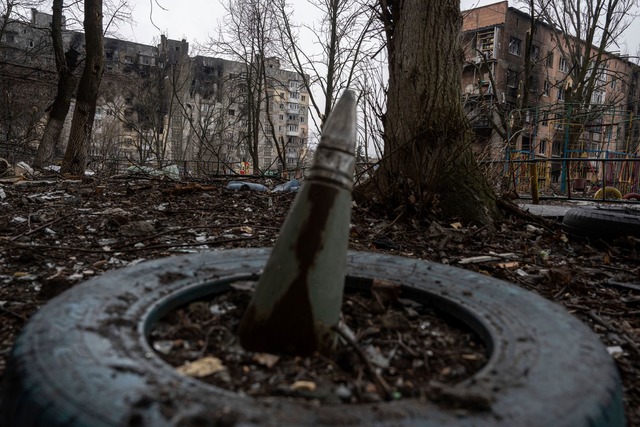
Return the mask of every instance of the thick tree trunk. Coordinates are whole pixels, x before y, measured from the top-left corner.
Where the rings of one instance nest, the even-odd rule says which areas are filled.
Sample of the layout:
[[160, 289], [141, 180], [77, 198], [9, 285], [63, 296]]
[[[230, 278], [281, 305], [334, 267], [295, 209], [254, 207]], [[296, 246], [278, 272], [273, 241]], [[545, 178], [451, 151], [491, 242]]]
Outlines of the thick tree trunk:
[[58, 76], [57, 94], [49, 110], [49, 117], [40, 143], [37, 151], [34, 166], [40, 168], [52, 162], [56, 146], [58, 145], [63, 126], [70, 107], [71, 99], [75, 90], [77, 80], [74, 73], [77, 66], [79, 53], [71, 47], [65, 55], [62, 37], [62, 20], [63, 0], [54, 0], [52, 10], [52, 38]]
[[66, 64], [59, 72], [59, 79], [56, 97], [50, 109], [47, 123], [40, 143], [37, 151], [34, 166], [40, 168], [45, 166], [53, 161], [56, 146], [58, 145], [63, 126], [70, 107], [71, 100], [76, 86], [77, 79], [73, 73], [75, 65]]
[[77, 175], [83, 175], [87, 165], [88, 149], [94, 118], [99, 87], [103, 71], [104, 61], [104, 47], [102, 21], [102, 0], [85, 0], [84, 24], [86, 51], [86, 62], [79, 85], [69, 139], [62, 164], [61, 172]]
[[386, 114], [383, 119], [385, 148], [384, 157], [372, 183], [378, 200], [390, 207], [406, 206], [422, 213], [434, 211], [445, 217], [489, 225], [498, 212], [494, 193], [479, 169], [470, 147], [471, 135], [462, 109], [460, 84], [463, 56], [459, 41], [462, 20], [458, 0], [395, 0], [391, 2], [380, 0], [387, 37], [389, 56], [389, 83]]
[[42, 138], [38, 147], [34, 164], [35, 168], [42, 168], [53, 163], [55, 155], [55, 148], [60, 138], [64, 124], [64, 121], [69, 108], [68, 104], [62, 118], [54, 117], [53, 107], [49, 114], [48, 120], [44, 130]]

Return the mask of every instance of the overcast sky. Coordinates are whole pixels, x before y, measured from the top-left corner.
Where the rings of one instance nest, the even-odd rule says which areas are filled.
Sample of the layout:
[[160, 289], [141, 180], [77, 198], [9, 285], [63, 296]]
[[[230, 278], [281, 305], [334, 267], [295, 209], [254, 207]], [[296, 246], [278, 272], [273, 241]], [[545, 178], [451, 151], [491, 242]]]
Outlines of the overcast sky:
[[[130, 40], [145, 44], [151, 44], [156, 41], [162, 32], [172, 39], [185, 39], [190, 42], [191, 46], [195, 46], [196, 42], [205, 43], [210, 35], [214, 35], [219, 20], [223, 18], [224, 10], [219, 0], [139, 0], [132, 2], [134, 9], [132, 14], [137, 24], [129, 25], [125, 24], [119, 29], [119, 34]], [[308, 6], [305, 0], [291, 0], [296, 14], [293, 19], [298, 22], [304, 19], [309, 25], [318, 19], [315, 9]], [[627, 44], [627, 53], [636, 54], [637, 48], [640, 44], [640, 19], [636, 19], [626, 36]], [[495, 3], [499, 0], [461, 0], [461, 9], [464, 10], [479, 6]], [[154, 3], [152, 18], [159, 30], [152, 24], [150, 16], [151, 8], [150, 3]], [[156, 6], [156, 1], [168, 11]], [[511, 5], [515, 4], [512, 0]]]

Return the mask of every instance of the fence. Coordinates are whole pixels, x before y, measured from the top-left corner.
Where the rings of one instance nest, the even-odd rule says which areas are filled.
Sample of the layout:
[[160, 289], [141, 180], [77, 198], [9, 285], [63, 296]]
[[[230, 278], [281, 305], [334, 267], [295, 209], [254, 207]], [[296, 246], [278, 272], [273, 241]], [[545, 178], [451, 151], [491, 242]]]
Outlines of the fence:
[[569, 198], [582, 197], [591, 197], [598, 189], [606, 187], [614, 187], [623, 195], [640, 192], [640, 156], [620, 153], [609, 153], [604, 157], [589, 157], [569, 158], [565, 157], [541, 158], [530, 158], [514, 155], [509, 162], [500, 162], [507, 182], [503, 183], [509, 189], [515, 189], [518, 194], [530, 194], [532, 179], [537, 180], [538, 187], [541, 195], [565, 196]]

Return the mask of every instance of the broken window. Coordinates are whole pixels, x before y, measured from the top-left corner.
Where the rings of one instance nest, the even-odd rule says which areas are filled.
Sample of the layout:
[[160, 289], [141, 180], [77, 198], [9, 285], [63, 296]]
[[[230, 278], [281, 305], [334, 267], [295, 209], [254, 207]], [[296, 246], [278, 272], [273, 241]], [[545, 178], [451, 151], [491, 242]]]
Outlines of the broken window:
[[549, 68], [553, 68], [554, 58], [554, 53], [551, 51], [547, 53], [546, 62], [546, 66]]
[[517, 75], [515, 71], [508, 68], [507, 73], [507, 86], [510, 88], [516, 88], [517, 86]]
[[521, 49], [522, 41], [519, 39], [512, 36], [511, 38], [510, 36], [509, 49], [509, 53], [517, 56], [521, 56]]
[[592, 101], [591, 99], [592, 104], [604, 104], [605, 98], [605, 91], [603, 90], [594, 90], [592, 96]]
[[569, 71], [569, 67], [568, 62], [565, 57], [560, 57], [559, 62], [559, 70], [563, 72], [568, 73]]
[[547, 146], [547, 139], [543, 139], [539, 142], [538, 149], [538, 153], [544, 155], [546, 154]]
[[541, 126], [548, 126], [549, 114], [547, 111], [543, 111], [541, 115], [541, 120], [540, 122]]
[[536, 61], [540, 60], [540, 49], [538, 46], [534, 45], [532, 45], [532, 47], [531, 56], [534, 61]]
[[493, 57], [494, 43], [494, 28], [490, 28], [478, 32], [477, 37], [477, 47], [480, 51], [484, 57], [489, 58]]

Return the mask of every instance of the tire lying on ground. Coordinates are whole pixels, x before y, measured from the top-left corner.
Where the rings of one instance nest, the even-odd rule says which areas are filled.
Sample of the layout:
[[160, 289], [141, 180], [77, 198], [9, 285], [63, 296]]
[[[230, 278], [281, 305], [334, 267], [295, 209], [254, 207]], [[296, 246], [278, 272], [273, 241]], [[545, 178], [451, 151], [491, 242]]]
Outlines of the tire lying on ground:
[[585, 325], [567, 313], [563, 308], [523, 289], [483, 275], [435, 263], [377, 254], [350, 252], [348, 258], [347, 287], [366, 290], [374, 278], [403, 284], [403, 296], [445, 310], [464, 322], [482, 337], [490, 352], [487, 365], [469, 379], [455, 386], [460, 396], [481, 396], [490, 402], [490, 408], [481, 411], [454, 409], [414, 398], [373, 404], [316, 406], [279, 398], [249, 398], [179, 374], [154, 353], [146, 338], [154, 323], [171, 310], [193, 300], [227, 291], [234, 281], [256, 279], [267, 261], [268, 249], [242, 249], [160, 259], [104, 274], [62, 293], [34, 315], [15, 343], [0, 393], [0, 425], [29, 427], [172, 426], [253, 426], [345, 425], [506, 426], [574, 427], [585, 426], [624, 426], [621, 382], [615, 364], [595, 334]]
[[628, 193], [623, 196], [623, 199], [628, 200], [633, 200], [640, 201], [640, 194], [638, 193]]
[[618, 206], [584, 206], [573, 208], [568, 210], [563, 219], [562, 227], [565, 232], [577, 236], [608, 240], [619, 237], [626, 236], [634, 236], [640, 238], [640, 209], [632, 207]]

